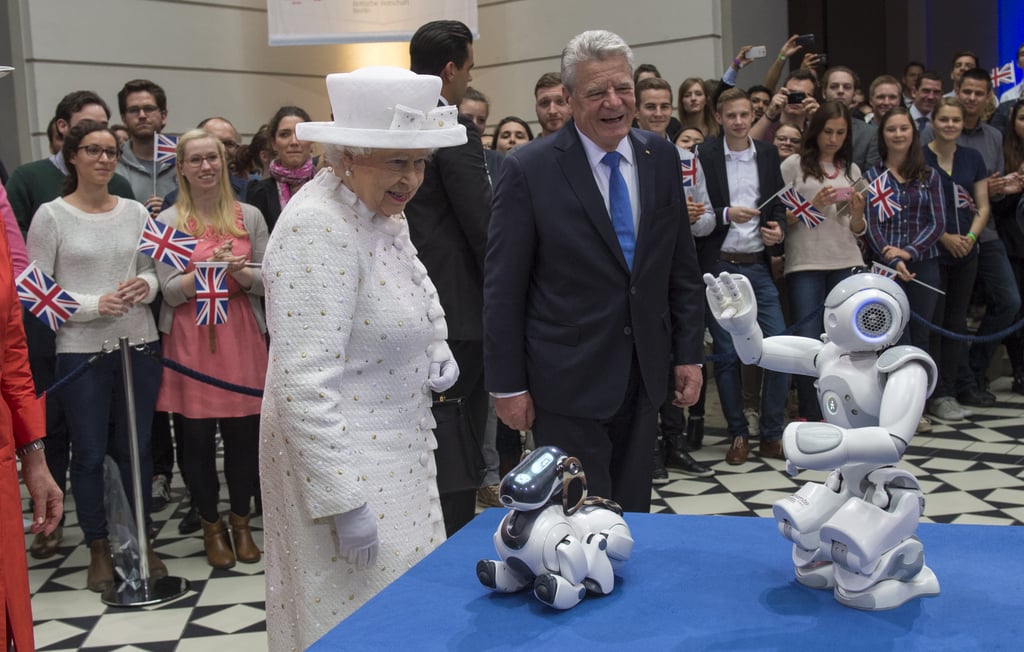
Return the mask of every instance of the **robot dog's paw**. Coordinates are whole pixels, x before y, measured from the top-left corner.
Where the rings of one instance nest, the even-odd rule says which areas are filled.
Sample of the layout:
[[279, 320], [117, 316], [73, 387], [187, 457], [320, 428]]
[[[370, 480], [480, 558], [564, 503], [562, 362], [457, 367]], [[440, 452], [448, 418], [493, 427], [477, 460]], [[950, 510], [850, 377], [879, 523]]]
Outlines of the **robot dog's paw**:
[[484, 559], [477, 562], [476, 570], [477, 576], [481, 584], [492, 589], [497, 589], [495, 562]]
[[534, 583], [534, 594], [538, 600], [552, 607], [562, 610], [572, 608], [581, 602], [586, 594], [586, 588], [582, 585], [574, 585], [564, 578], [554, 574], [538, 575]]

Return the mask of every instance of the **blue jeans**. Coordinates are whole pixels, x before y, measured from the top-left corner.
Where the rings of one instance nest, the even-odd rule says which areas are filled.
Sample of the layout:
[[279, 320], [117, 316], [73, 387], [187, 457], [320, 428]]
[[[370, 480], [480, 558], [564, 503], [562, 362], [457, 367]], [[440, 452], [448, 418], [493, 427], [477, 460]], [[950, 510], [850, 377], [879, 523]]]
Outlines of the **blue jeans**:
[[[790, 306], [795, 328], [794, 335], [812, 338], [819, 341], [824, 330], [822, 309], [826, 296], [839, 282], [850, 276], [853, 271], [849, 268], [832, 270], [814, 270], [790, 273], [786, 277], [786, 283], [789, 290]], [[809, 376], [796, 375], [794, 380], [796, 385], [799, 405], [799, 416], [810, 421], [820, 421], [822, 416], [814, 383], [815, 379]]]
[[[713, 349], [715, 357], [714, 372], [720, 400], [730, 437], [740, 436], [747, 438], [749, 434], [743, 410], [743, 400], [739, 361], [730, 335], [714, 319], [710, 319], [710, 327], [714, 340]], [[767, 263], [734, 264], [720, 260], [717, 274], [723, 272], [743, 275], [749, 280], [757, 301], [758, 323], [765, 337], [781, 334], [786, 328], [777, 290]], [[760, 430], [762, 441], [776, 441], [781, 440], [789, 380], [788, 374], [765, 370], [761, 398]]]
[[[1017, 287], [1014, 273], [1009, 261], [1004, 243], [999, 239], [979, 244], [977, 279], [982, 288], [986, 307], [986, 312], [977, 331], [976, 336], [989, 335], [1008, 327], [1013, 321], [1021, 306], [1021, 298]], [[967, 356], [961, 358], [956, 379], [956, 391], [959, 393], [978, 385], [978, 381], [985, 379], [989, 364], [1001, 342], [972, 342]]]
[[[108, 537], [107, 519], [104, 504], [105, 493], [103, 467], [104, 458], [109, 452], [118, 465], [127, 498], [134, 514], [134, 500], [123, 375], [120, 350], [99, 357], [84, 374], [63, 389], [62, 396], [68, 422], [71, 445], [70, 477], [79, 520], [87, 544]], [[162, 369], [159, 361], [142, 352], [131, 350], [133, 371], [143, 504], [147, 528], [150, 523], [152, 466], [151, 429]], [[88, 360], [93, 354], [64, 353], [57, 356], [57, 374], [61, 379]], [[149, 348], [159, 351], [152, 343]]]

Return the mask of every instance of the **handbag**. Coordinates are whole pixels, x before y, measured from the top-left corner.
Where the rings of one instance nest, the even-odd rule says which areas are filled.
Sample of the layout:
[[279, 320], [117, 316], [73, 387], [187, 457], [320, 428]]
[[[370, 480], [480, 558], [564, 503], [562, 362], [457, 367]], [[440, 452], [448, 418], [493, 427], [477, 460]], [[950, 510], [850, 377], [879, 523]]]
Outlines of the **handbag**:
[[435, 453], [438, 491], [442, 495], [451, 493], [478, 489], [483, 478], [484, 464], [480, 437], [474, 430], [463, 397], [453, 398], [442, 395], [432, 402], [432, 410], [436, 425], [434, 433], [438, 444]]

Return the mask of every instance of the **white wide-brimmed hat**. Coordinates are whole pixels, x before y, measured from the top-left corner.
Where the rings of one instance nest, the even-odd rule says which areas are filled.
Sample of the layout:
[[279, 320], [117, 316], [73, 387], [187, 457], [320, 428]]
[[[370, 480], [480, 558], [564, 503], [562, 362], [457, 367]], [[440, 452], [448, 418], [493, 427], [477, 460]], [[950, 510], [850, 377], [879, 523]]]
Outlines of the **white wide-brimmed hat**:
[[408, 70], [392, 67], [367, 67], [348, 73], [328, 74], [326, 82], [335, 122], [304, 122], [296, 125], [296, 138], [306, 141], [360, 147], [402, 149], [433, 148], [460, 145], [467, 142], [466, 128], [458, 123], [456, 106], [438, 106], [442, 82], [438, 76], [417, 74]]

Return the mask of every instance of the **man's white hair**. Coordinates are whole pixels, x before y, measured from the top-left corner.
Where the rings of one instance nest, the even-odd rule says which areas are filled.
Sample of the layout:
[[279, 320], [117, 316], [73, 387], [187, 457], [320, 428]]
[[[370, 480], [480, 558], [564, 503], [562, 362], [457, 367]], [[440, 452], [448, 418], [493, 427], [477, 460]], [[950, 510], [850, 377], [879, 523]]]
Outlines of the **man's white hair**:
[[633, 54], [627, 43], [619, 35], [604, 30], [590, 30], [573, 37], [563, 51], [561, 61], [561, 80], [568, 92], [572, 93], [576, 85], [576, 66], [581, 63], [589, 61], [602, 61], [614, 56], [625, 56], [632, 76], [634, 66]]

